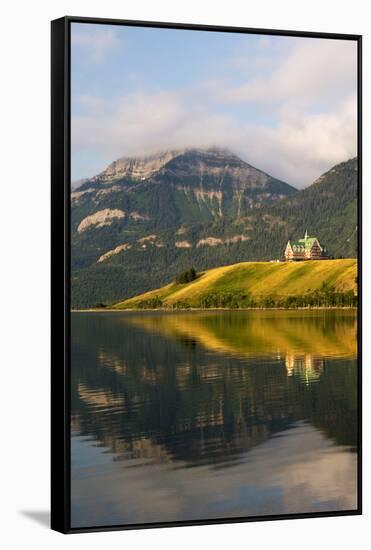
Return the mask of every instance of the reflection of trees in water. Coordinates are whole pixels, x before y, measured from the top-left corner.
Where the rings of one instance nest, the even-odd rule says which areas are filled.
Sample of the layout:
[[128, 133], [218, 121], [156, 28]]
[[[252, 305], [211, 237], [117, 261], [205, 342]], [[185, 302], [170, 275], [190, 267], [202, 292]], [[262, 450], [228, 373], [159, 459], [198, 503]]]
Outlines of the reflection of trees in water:
[[73, 330], [72, 407], [74, 423], [82, 434], [92, 435], [119, 455], [164, 460], [185, 460], [189, 465], [238, 460], [238, 456], [266, 440], [275, 433], [288, 428], [297, 420], [309, 421], [338, 444], [356, 446], [356, 367], [354, 359], [330, 360], [308, 354], [277, 353], [269, 358], [251, 357], [244, 359], [223, 353], [212, 353], [194, 337], [177, 334], [175, 338], [122, 321], [113, 315], [78, 315], [73, 317]]

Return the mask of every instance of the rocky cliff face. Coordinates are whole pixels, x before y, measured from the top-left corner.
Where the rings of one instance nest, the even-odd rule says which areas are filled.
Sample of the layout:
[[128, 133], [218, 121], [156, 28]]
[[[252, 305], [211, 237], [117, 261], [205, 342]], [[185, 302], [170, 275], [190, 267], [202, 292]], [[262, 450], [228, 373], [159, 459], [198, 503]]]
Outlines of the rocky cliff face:
[[93, 180], [105, 183], [120, 179], [127, 178], [135, 180], [145, 180], [151, 177], [160, 171], [163, 166], [177, 156], [182, 154], [182, 151], [178, 150], [179, 151], [167, 151], [154, 155], [142, 157], [123, 157], [111, 163], [103, 172], [96, 176]]
[[270, 180], [275, 180], [263, 172], [253, 167], [226, 149], [216, 148], [208, 149], [188, 149], [170, 159], [161, 169], [159, 173], [160, 176], [167, 175], [180, 179], [199, 178], [201, 182], [203, 178], [209, 177], [221, 186], [226, 178], [229, 178], [231, 183], [237, 188], [264, 188]]

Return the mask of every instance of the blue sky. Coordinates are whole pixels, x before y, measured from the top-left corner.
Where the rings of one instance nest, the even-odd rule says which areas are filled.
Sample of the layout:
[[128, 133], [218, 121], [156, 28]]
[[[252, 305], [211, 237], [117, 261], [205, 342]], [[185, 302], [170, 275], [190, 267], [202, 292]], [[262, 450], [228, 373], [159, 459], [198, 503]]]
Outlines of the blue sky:
[[218, 145], [228, 147], [252, 164], [298, 187], [306, 186], [332, 165], [356, 154], [356, 43], [349, 41], [268, 36], [72, 23], [72, 180], [94, 176], [119, 156], [139, 156], [170, 148]]

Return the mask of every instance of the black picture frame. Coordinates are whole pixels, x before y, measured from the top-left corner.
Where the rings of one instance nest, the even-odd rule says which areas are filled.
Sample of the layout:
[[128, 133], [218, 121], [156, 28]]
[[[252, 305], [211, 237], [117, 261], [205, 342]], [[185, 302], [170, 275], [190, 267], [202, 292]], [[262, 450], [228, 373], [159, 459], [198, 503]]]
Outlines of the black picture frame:
[[[51, 22], [51, 303], [51, 528], [62, 533], [73, 533], [198, 525], [290, 519], [358, 515], [362, 514], [362, 304], [362, 35], [264, 29], [126, 20], [66, 16]], [[200, 31], [205, 32], [219, 32], [300, 37], [343, 39], [357, 42], [358, 62], [357, 88], [358, 92], [358, 132], [357, 141], [358, 163], [358, 263], [359, 267], [358, 284], [359, 305], [358, 310], [358, 461], [357, 476], [358, 504], [355, 510], [241, 517], [191, 521], [182, 521], [73, 528], [70, 521], [70, 390], [71, 370], [70, 351], [70, 195], [71, 191], [70, 164], [71, 145], [70, 140], [71, 117], [70, 106], [70, 33], [71, 23], [127, 26]]]

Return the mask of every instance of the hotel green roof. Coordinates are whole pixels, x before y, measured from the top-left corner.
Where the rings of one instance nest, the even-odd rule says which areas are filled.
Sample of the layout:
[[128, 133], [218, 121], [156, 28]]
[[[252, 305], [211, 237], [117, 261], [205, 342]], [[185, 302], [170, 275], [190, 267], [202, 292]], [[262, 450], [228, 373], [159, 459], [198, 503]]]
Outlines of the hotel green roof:
[[292, 248], [297, 247], [300, 249], [304, 248], [304, 250], [310, 250], [317, 239], [316, 237], [309, 237], [306, 230], [304, 237], [295, 241], [289, 241], [290, 244]]

